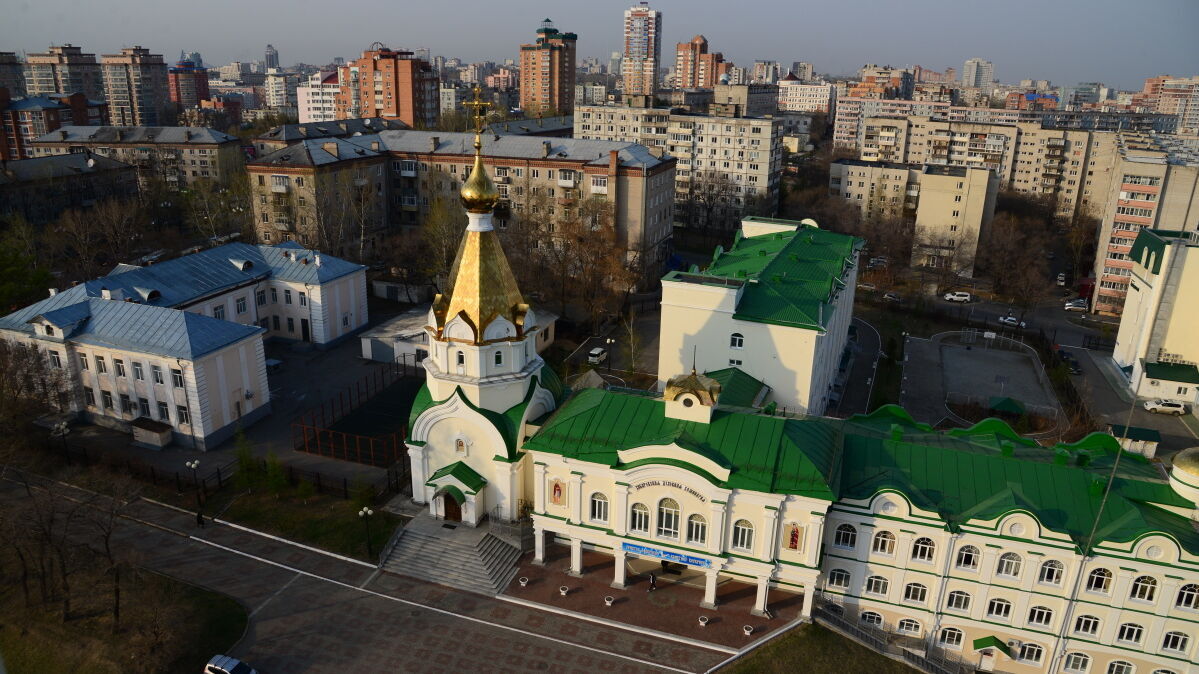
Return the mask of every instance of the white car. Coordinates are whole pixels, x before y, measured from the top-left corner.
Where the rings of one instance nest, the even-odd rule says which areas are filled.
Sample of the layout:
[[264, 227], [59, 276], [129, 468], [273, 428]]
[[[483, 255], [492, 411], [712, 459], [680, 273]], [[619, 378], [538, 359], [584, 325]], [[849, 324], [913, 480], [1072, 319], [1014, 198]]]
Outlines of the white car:
[[588, 352], [588, 364], [598, 365], [608, 359], [608, 352], [602, 347], [595, 347]]
[[1065, 303], [1064, 310], [1068, 312], [1083, 312], [1087, 311], [1087, 301], [1084, 299], [1078, 299], [1076, 300], [1071, 300]]
[[944, 300], [952, 302], [959, 302], [964, 303], [968, 302], [973, 298], [969, 292], [962, 291], [948, 292], [943, 296]]
[[1152, 413], [1159, 414], [1172, 414], [1177, 416], [1181, 416], [1186, 413], [1186, 406], [1181, 403], [1159, 399], [1147, 401], [1143, 403], [1144, 409]]
[[1006, 326], [1023, 328], [1028, 327], [1024, 321], [1020, 321], [1013, 316], [1005, 316], [998, 319], [999, 323]]

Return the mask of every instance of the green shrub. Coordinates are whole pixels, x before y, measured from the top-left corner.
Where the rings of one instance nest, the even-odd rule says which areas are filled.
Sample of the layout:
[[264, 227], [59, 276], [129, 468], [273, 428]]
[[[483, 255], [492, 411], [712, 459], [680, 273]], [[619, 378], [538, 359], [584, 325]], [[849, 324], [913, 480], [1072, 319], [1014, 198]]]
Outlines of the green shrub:
[[266, 464], [265, 479], [266, 487], [277, 497], [287, 490], [289, 486], [288, 479], [282, 464], [277, 456], [273, 451], [267, 454]]
[[263, 471], [262, 464], [254, 456], [253, 447], [246, 437], [243, 430], [238, 429], [235, 438], [235, 453], [237, 464], [237, 471], [235, 477], [235, 483], [238, 488], [251, 491], [262, 484]]
[[298, 484], [295, 490], [295, 494], [305, 504], [316, 495], [315, 486], [310, 482], [302, 479]]

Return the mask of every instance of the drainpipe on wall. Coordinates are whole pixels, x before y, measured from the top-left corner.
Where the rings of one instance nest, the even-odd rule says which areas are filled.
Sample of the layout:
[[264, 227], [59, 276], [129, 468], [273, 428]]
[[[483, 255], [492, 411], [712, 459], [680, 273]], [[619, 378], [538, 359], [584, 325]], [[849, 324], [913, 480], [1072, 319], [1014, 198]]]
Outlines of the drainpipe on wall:
[[192, 414], [186, 379], [186, 369], [181, 360], [177, 357], [176, 362], [183, 376], [184, 385], [183, 387], [185, 398], [185, 404], [188, 410], [189, 416], [189, 421], [192, 449], [196, 449], [197, 445], [196, 436], [196, 420]]

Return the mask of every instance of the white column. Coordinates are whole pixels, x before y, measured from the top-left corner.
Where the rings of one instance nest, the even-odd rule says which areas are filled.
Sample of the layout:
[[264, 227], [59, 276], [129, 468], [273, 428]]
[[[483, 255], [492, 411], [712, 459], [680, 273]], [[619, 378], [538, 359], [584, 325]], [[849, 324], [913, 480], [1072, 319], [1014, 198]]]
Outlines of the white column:
[[774, 559], [774, 553], [777, 547], [778, 517], [778, 510], [769, 508], [766, 508], [763, 515], [762, 524], [761, 548], [759, 550], [759, 558], [768, 562]]
[[582, 482], [583, 476], [579, 474], [572, 474], [570, 484], [570, 491], [573, 499], [571, 503], [571, 509], [573, 513], [573, 523], [583, 523], [583, 503], [584, 499]]
[[546, 466], [541, 463], [534, 463], [534, 490], [535, 496], [534, 511], [540, 513], [544, 513], [546, 508]]
[[505, 511], [505, 515], [509, 521], [516, 521], [519, 517], [519, 506], [518, 502], [521, 494], [520, 481], [520, 462], [508, 463], [509, 472], [507, 484], [508, 488], [508, 493], [503, 495], [506, 506]]
[[534, 525], [534, 536], [535, 552], [534, 563], [542, 566], [545, 562], [545, 533], [543, 529], [540, 525]]
[[711, 554], [719, 554], [723, 552], [726, 535], [726, 527], [725, 523], [726, 515], [727, 503], [720, 503], [713, 501], [711, 504], [711, 529], [709, 533], [708, 544], [708, 552]]
[[425, 485], [426, 477], [424, 473], [424, 465], [423, 457], [424, 451], [422, 447], [409, 447], [408, 454], [410, 458], [410, 470], [412, 485], [412, 497], [414, 502], [419, 503], [426, 503], [425, 494]]
[[716, 594], [718, 574], [718, 569], [714, 568], [706, 569], [705, 576], [705, 587], [704, 598], [700, 605], [703, 608], [712, 609], [716, 609]]
[[580, 538], [576, 537], [572, 537], [570, 542], [571, 550], [571, 562], [570, 569], [567, 573], [572, 576], [579, 577], [582, 575], [582, 551], [581, 546], [582, 542]]
[[610, 514], [614, 534], [618, 536], [625, 536], [627, 533], [627, 528], [629, 504], [628, 505], [629, 485], [617, 484], [614, 487], [613, 511]]
[[822, 538], [825, 516], [817, 514], [811, 514], [808, 526], [805, 532], [804, 555], [805, 562], [810, 566], [819, 568], [820, 564], [819, 549]]
[[812, 617], [812, 613], [817, 583], [814, 581], [805, 584], [804, 588], [803, 601], [800, 615], [801, 619], [810, 620]]
[[626, 561], [627, 555], [623, 549], [618, 545], [614, 550], [614, 579], [610, 586], [616, 589], [626, 589]]
[[757, 580], [757, 590], [754, 607], [751, 611], [751, 615], [762, 616], [766, 615], [768, 601], [768, 592], [770, 576], [759, 576]]

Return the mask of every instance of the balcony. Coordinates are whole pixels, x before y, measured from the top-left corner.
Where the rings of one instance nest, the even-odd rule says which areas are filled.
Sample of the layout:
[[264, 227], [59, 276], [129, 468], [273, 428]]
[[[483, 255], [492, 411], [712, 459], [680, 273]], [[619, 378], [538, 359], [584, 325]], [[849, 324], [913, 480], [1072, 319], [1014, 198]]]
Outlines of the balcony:
[[494, 179], [495, 184], [510, 184], [511, 180], [507, 175], [497, 175]]
[[352, 184], [356, 187], [364, 187], [369, 184], [369, 180], [364, 177], [355, 177]]
[[1065, 139], [1061, 138], [1049, 138], [1046, 142], [1047, 147], [1056, 148], [1064, 148], [1065, 144]]
[[289, 191], [290, 185], [287, 183], [272, 183], [271, 188], [272, 193], [286, 193]]
[[577, 185], [577, 180], [573, 177], [562, 177], [560, 176], [557, 181], [557, 186], [565, 188], [575, 188]]

